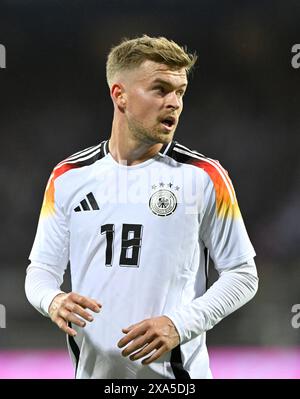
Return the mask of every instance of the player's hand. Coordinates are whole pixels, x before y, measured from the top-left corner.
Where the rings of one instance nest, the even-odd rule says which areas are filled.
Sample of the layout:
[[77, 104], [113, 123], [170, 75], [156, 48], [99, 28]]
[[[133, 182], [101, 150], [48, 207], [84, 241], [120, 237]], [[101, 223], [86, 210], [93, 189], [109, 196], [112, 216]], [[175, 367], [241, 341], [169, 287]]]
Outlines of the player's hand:
[[[89, 309], [95, 312], [99, 313], [102, 306], [96, 301], [90, 298], [72, 292], [70, 293], [61, 293], [55, 296], [50, 305], [48, 312], [51, 319], [58, 327], [71, 336], [75, 336], [77, 333], [75, 330], [68, 326], [69, 321], [70, 322], [80, 327], [85, 327], [86, 323], [83, 319], [90, 322], [93, 321], [93, 316], [88, 312], [84, 309]], [[80, 316], [81, 318], [77, 317]]]
[[[172, 321], [167, 316], [161, 316], [159, 317], [151, 318], [147, 319], [123, 329], [121, 330], [127, 335], [118, 342], [118, 347], [120, 348], [127, 347], [121, 352], [124, 357], [131, 355], [130, 360], [134, 361], [146, 356], [150, 355], [143, 360], [142, 364], [147, 365], [161, 357], [165, 353], [170, 351], [180, 343], [180, 338], [176, 328]], [[154, 353], [150, 356], [151, 351]]]

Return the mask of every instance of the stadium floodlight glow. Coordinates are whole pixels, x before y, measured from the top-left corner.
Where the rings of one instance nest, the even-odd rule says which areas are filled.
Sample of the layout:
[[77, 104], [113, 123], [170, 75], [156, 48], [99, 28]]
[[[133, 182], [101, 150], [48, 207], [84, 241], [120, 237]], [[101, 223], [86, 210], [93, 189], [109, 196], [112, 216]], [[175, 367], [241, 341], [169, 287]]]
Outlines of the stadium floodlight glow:
[[6, 328], [6, 309], [4, 305], [0, 304], [0, 328]]
[[0, 44], [0, 68], [2, 68], [2, 69], [6, 68], [6, 49], [4, 45]]

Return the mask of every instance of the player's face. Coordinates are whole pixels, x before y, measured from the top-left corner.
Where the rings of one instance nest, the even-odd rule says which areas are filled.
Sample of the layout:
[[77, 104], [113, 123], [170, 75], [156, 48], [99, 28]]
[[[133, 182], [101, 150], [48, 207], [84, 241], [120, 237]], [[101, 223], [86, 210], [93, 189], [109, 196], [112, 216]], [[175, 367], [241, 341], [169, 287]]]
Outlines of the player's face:
[[183, 107], [183, 98], [187, 85], [187, 81], [186, 72], [184, 68], [177, 70], [171, 70], [168, 66], [147, 60], [138, 68], [131, 71], [128, 83], [125, 87], [126, 95], [126, 105], [125, 114], [130, 132], [138, 139], [144, 142], [151, 143], [167, 143], [171, 141], [174, 135]]

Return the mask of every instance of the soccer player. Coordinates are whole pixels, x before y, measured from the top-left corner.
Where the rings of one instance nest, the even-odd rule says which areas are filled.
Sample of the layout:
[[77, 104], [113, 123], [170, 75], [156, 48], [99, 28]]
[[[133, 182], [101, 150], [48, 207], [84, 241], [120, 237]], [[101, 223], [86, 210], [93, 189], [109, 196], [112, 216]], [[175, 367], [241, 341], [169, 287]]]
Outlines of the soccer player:
[[[176, 43], [163, 37], [144, 36], [123, 41], [109, 52], [107, 63], [107, 79], [114, 108], [111, 138], [66, 158], [54, 168], [47, 185], [25, 283], [26, 295], [33, 306], [67, 333], [69, 350], [76, 370], [76, 378], [160, 378], [165, 379], [212, 378], [205, 340], [206, 332], [228, 315], [249, 301], [257, 291], [258, 280], [254, 258], [255, 254], [244, 225], [230, 178], [218, 161], [211, 159], [176, 142], [173, 138], [183, 107], [183, 99], [188, 83], [188, 75], [198, 58]], [[207, 290], [207, 271], [209, 256], [219, 274], [218, 280]], [[72, 292], [66, 293], [60, 290], [64, 272], [70, 260]]]

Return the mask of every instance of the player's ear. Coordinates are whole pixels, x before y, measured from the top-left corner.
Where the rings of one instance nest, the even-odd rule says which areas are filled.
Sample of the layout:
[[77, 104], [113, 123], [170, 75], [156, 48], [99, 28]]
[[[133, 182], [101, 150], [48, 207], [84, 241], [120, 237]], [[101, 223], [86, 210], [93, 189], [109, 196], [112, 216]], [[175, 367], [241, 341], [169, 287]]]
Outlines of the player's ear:
[[121, 84], [115, 83], [117, 84], [113, 84], [111, 88], [111, 96], [114, 102], [118, 107], [121, 111], [124, 111], [126, 107], [126, 94], [123, 85]]

